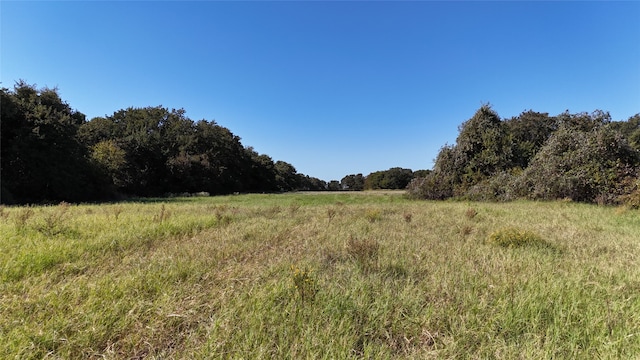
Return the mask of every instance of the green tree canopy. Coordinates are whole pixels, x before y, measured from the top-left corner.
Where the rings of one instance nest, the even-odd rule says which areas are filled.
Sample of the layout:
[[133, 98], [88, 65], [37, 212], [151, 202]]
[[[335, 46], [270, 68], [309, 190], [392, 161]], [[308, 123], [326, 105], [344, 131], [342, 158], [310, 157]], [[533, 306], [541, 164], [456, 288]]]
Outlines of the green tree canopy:
[[324, 190], [328, 185], [321, 180], [299, 174], [292, 165], [283, 161], [274, 162], [270, 157], [243, 146], [238, 136], [213, 121], [193, 121], [187, 117], [183, 109], [168, 109], [161, 106], [121, 109], [108, 116], [94, 118], [86, 123], [84, 114], [73, 109], [59, 97], [56, 89], [38, 89], [21, 81], [12, 89], [1, 89], [1, 189], [0, 200], [4, 203], [23, 202], [99, 200], [121, 194], [132, 196], [160, 196], [170, 193], [206, 192], [211, 193], [292, 191], [299, 189]]
[[374, 172], [368, 175], [365, 180], [364, 187], [366, 189], [372, 190], [379, 189], [405, 189], [413, 177], [413, 171], [410, 169], [406, 169], [398, 167], [394, 167], [387, 170]]
[[276, 174], [276, 183], [279, 191], [290, 191], [295, 190], [299, 188], [299, 179], [297, 175], [297, 172], [294, 166], [290, 164], [283, 161], [276, 161], [274, 167]]
[[354, 174], [348, 175], [342, 178], [340, 183], [343, 190], [357, 191], [364, 190], [365, 178], [360, 172], [359, 174]]
[[111, 196], [107, 178], [87, 160], [87, 149], [76, 139], [76, 133], [85, 120], [85, 115], [73, 109], [59, 97], [57, 89], [43, 88], [39, 89], [20, 80], [11, 91], [5, 88], [0, 89], [1, 103], [1, 149], [2, 203], [30, 203], [46, 201], [85, 201], [101, 199]]
[[540, 113], [529, 110], [504, 122], [511, 144], [511, 167], [518, 167], [522, 169], [526, 168], [531, 160], [558, 127], [558, 121], [556, 117], [551, 117], [546, 113]]

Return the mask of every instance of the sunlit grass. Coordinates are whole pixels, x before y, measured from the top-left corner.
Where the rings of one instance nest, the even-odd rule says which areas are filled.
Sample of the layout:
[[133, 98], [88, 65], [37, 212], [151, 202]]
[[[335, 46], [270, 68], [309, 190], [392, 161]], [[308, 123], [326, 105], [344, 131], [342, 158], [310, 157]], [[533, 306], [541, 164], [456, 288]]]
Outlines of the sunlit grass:
[[[117, 204], [2, 208], [0, 219], [0, 358], [292, 358], [610, 358], [635, 358], [640, 351], [640, 211], [569, 203], [518, 202], [503, 204], [451, 202], [413, 202], [398, 193], [292, 194], [279, 195], [244, 195], [204, 198], [159, 199]], [[493, 234], [504, 234], [509, 238], [523, 234], [545, 242], [545, 246], [497, 246], [489, 240]]]

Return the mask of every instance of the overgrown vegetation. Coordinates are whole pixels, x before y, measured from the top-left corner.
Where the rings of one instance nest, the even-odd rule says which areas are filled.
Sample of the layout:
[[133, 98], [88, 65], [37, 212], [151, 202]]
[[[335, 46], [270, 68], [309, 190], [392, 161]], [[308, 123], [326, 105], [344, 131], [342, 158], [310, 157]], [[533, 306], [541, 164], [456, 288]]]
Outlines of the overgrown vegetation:
[[[385, 358], [407, 359], [488, 358], [564, 359], [635, 358], [640, 352], [640, 246], [640, 213], [627, 207], [603, 207], [573, 202], [532, 202], [486, 203], [410, 201], [398, 193], [350, 193], [250, 195], [157, 199], [115, 204], [0, 207], [0, 358], [96, 358], [117, 359], [146, 358], [333, 358], [340, 359]], [[495, 246], [491, 238], [527, 244], [544, 242], [547, 246]]]
[[603, 204], [627, 203], [633, 207], [633, 193], [637, 188], [640, 172], [640, 114], [634, 116], [625, 122], [612, 122], [609, 114], [601, 111], [575, 114], [564, 113], [554, 117], [547, 114], [528, 111], [514, 118], [503, 120], [486, 104], [470, 119], [461, 125], [459, 135], [454, 145], [445, 145], [438, 154], [433, 171], [425, 177], [414, 179], [407, 189], [412, 197], [439, 200], [453, 198], [488, 201], [507, 201], [521, 198], [547, 200], [562, 199]]
[[501, 119], [489, 105], [483, 105], [472, 117], [461, 125], [455, 144], [444, 146], [438, 153], [433, 170], [413, 170], [396, 167], [367, 174], [353, 174], [327, 182], [298, 173], [291, 164], [256, 153], [252, 147], [245, 147], [238, 136], [213, 121], [193, 121], [185, 115], [185, 111], [155, 107], [121, 109], [108, 116], [86, 120], [84, 115], [62, 100], [55, 89], [38, 89], [20, 80], [12, 90], [1, 88], [1, 162], [0, 203], [15, 204], [97, 201], [140, 196], [170, 196], [196, 194], [225, 194], [241, 192], [283, 192], [295, 190], [346, 190], [407, 189], [412, 198], [438, 200], [453, 198], [486, 201], [510, 201], [516, 199], [556, 200], [561, 199], [602, 204], [626, 204], [631, 207], [637, 206], [637, 192], [640, 173], [640, 113], [624, 121], [613, 122], [608, 113], [598, 110], [591, 113], [564, 113], [554, 116], [529, 110], [511, 119]]
[[86, 121], [85, 115], [74, 109], [60, 98], [56, 89], [38, 89], [20, 80], [12, 90], [0, 88], [1, 106], [1, 185], [0, 202], [10, 204], [73, 202], [107, 200], [125, 196], [158, 196], [195, 193], [222, 194], [237, 192], [274, 192], [296, 190], [326, 190], [324, 181], [298, 173], [292, 165], [282, 161], [274, 161], [269, 157], [241, 144], [239, 137], [213, 121], [193, 121], [186, 116], [184, 110], [171, 110], [161, 107], [131, 108], [119, 110], [109, 116], [99, 117]]

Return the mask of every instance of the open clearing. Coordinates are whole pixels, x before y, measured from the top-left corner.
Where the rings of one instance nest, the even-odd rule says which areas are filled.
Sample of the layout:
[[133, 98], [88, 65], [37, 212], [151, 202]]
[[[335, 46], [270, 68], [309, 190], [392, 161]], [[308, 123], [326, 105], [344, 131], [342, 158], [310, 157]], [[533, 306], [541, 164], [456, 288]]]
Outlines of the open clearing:
[[582, 359], [637, 358], [640, 354], [640, 211], [563, 202], [484, 203], [411, 201], [396, 192], [257, 195], [162, 199], [114, 204], [0, 208], [0, 358], [98, 358], [117, 359], [150, 358], [339, 359], [348, 358], [475, 358]]

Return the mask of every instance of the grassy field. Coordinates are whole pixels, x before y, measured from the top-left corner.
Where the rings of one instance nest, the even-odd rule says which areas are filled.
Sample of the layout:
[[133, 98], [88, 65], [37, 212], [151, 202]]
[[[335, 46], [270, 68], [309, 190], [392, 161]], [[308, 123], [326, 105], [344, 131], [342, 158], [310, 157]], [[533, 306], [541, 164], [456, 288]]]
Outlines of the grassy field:
[[343, 193], [311, 194], [297, 193], [279, 195], [246, 195], [200, 198], [182, 198], [112, 204], [0, 208], [0, 359], [36, 359], [49, 358], [163, 359], [218, 358], [241, 359], [384, 359], [466, 358], [475, 359], [599, 359], [640, 358], [640, 211], [563, 202], [516, 202], [507, 204], [409, 201], [399, 193]]

